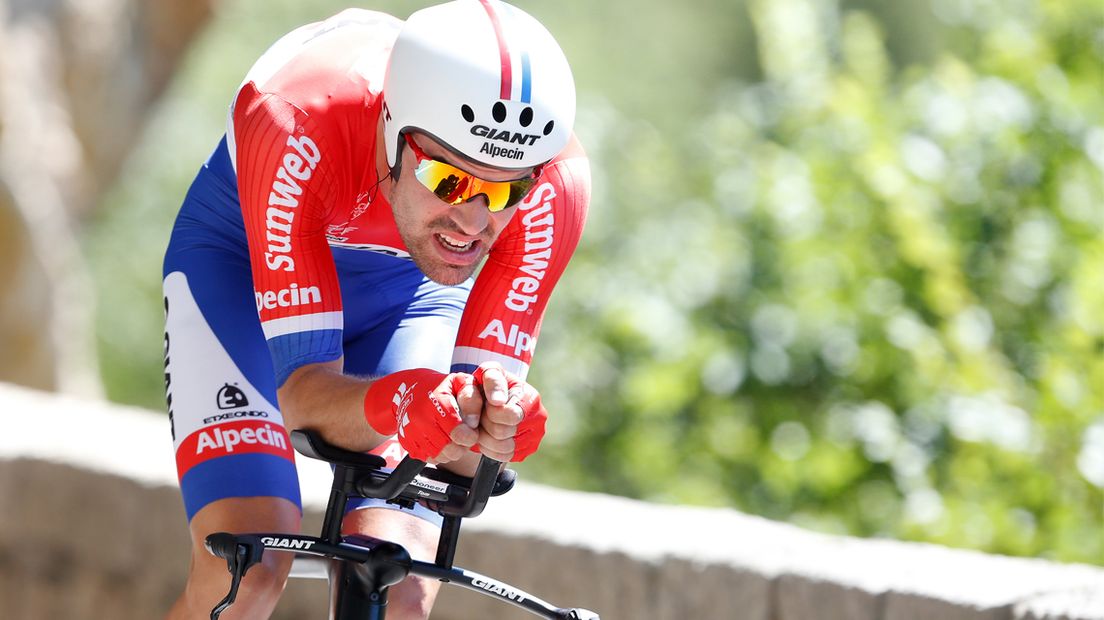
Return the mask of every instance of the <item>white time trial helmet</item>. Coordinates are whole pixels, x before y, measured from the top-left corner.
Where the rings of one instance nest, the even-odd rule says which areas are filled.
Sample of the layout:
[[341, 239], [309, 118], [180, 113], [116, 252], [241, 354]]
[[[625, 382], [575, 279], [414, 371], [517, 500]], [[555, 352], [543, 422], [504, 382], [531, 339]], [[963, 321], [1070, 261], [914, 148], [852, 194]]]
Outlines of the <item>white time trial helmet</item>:
[[389, 167], [396, 167], [401, 152], [403, 131], [415, 130], [426, 133], [455, 152], [481, 164], [501, 168], [528, 168], [550, 161], [568, 144], [572, 131], [576, 105], [574, 81], [565, 54], [545, 27], [524, 11], [499, 0], [457, 0], [414, 12], [402, 27], [392, 49], [383, 86], [385, 144]]

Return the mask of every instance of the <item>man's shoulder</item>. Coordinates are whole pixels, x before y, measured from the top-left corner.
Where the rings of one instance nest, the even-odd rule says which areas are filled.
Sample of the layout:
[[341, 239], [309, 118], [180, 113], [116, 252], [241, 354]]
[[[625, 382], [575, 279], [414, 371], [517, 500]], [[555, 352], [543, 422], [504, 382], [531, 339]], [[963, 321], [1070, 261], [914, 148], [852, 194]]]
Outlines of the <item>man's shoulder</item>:
[[258, 92], [275, 95], [303, 109], [363, 102], [380, 92], [390, 51], [402, 22], [393, 16], [363, 9], [348, 9], [328, 19], [303, 26], [282, 37], [259, 58], [243, 80], [242, 87], [251, 84]]
[[577, 136], [573, 134], [567, 146], [551, 161], [545, 166], [541, 184], [534, 190], [533, 194], [541, 194], [541, 185], [550, 184], [553, 190], [553, 195], [560, 196], [582, 202], [584, 208], [589, 199], [590, 183], [591, 181], [589, 159]]

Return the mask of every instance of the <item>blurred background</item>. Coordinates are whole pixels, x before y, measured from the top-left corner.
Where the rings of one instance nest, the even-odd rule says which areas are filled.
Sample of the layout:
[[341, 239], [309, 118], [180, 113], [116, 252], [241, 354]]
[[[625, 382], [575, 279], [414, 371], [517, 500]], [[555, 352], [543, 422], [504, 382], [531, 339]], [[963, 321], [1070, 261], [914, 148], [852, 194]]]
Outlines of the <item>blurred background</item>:
[[[825, 0], [516, 1], [557, 35], [575, 69], [580, 106], [577, 130], [591, 157], [595, 188], [588, 227], [576, 256], [553, 296], [530, 379], [543, 393], [552, 419], [542, 451], [519, 468], [526, 479], [668, 503], [725, 506], [827, 532], [933, 542], [1000, 553], [1104, 564], [1104, 4], [1096, 0]], [[0, 261], [0, 380], [163, 409], [161, 259], [176, 211], [192, 177], [222, 135], [228, 103], [251, 63], [282, 33], [350, 5], [332, 0], [3, 1], [0, 16]], [[360, 5], [405, 17], [428, 2], [379, 1]]]

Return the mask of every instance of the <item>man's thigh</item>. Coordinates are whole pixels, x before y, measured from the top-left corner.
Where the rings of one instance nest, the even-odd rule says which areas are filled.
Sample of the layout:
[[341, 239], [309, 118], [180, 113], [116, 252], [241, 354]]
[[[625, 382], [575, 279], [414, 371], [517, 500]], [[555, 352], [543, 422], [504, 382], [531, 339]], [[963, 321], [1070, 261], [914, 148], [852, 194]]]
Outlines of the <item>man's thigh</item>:
[[300, 507], [299, 488], [292, 447], [277, 404], [270, 355], [257, 318], [248, 263], [235, 253], [211, 247], [175, 252], [170, 245], [164, 282], [166, 313], [166, 354], [165, 377], [180, 486], [189, 521], [209, 503], [228, 498], [276, 497]]

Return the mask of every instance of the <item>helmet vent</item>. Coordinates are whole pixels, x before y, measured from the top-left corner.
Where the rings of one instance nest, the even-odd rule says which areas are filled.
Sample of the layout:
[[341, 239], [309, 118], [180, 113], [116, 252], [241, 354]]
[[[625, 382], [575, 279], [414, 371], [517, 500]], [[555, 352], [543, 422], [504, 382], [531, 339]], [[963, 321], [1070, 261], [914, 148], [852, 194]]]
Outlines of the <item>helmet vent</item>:
[[525, 127], [529, 126], [533, 119], [533, 111], [531, 107], [526, 107], [521, 113], [519, 118], [521, 126]]
[[545, 126], [543, 130], [543, 134], [546, 136], [550, 134], [552, 131], [554, 127], [555, 122], [550, 120]]
[[461, 109], [461, 114], [464, 119], [468, 122], [474, 122], [475, 116], [473, 111], [471, 107], [466, 104], [462, 104]]
[[507, 114], [505, 105], [500, 101], [495, 103], [492, 109], [492, 115], [495, 121], [499, 123], [503, 122], [505, 119]]

